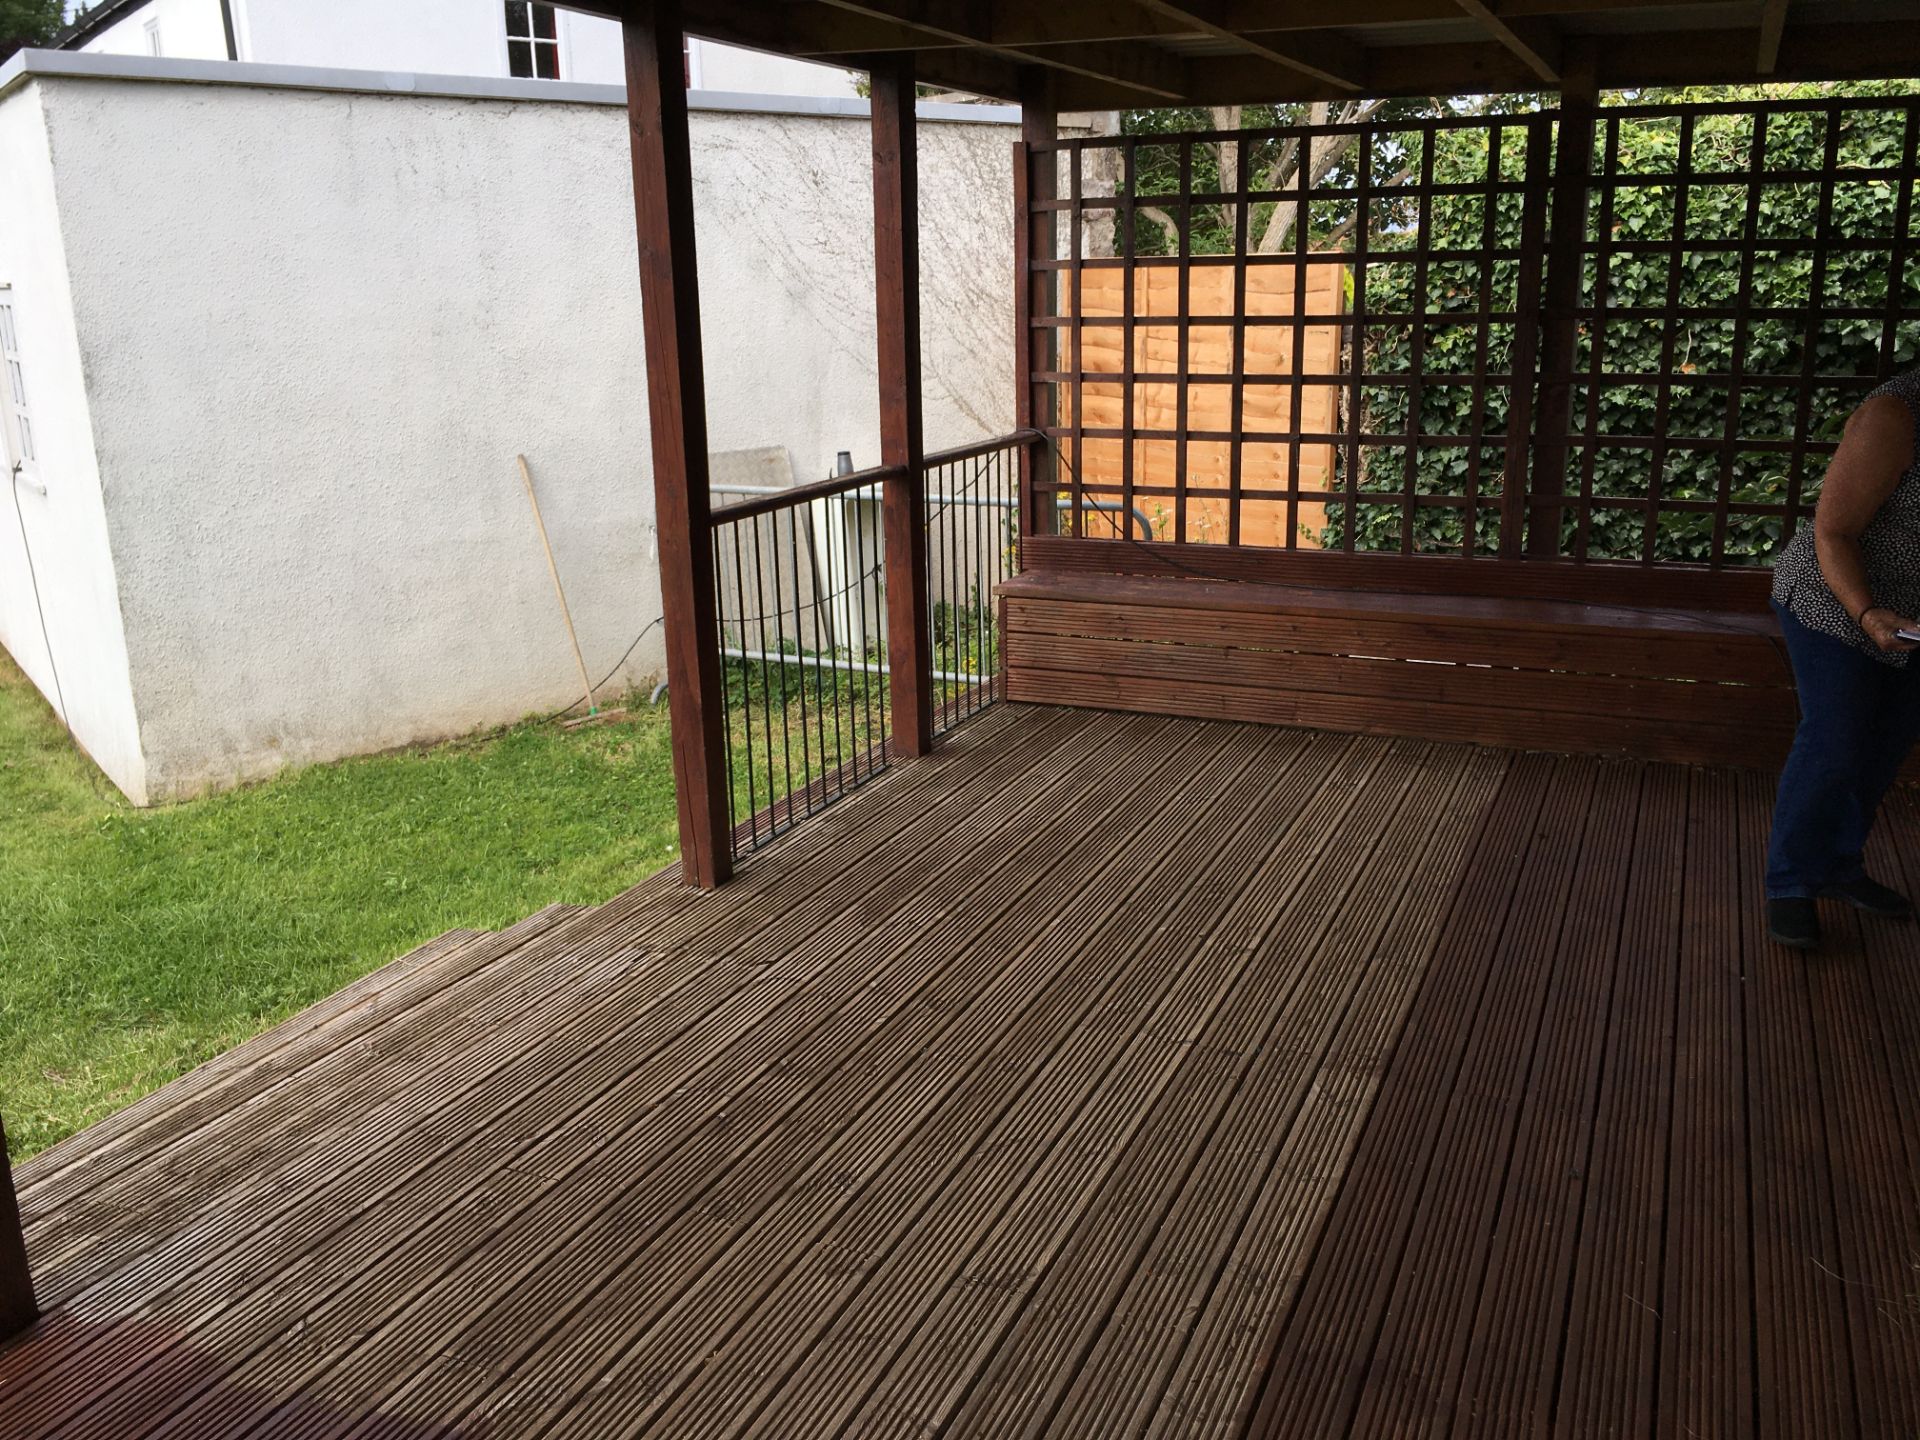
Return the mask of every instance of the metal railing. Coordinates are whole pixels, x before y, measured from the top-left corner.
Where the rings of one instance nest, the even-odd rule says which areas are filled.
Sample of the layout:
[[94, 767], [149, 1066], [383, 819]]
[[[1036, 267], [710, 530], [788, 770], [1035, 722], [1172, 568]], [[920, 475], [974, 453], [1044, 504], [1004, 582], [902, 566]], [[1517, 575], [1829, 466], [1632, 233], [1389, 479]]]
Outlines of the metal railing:
[[943, 732], [985, 708], [997, 699], [1000, 662], [1000, 638], [994, 587], [1014, 571], [1018, 538], [1018, 448], [1004, 446], [936, 464], [929, 462], [925, 508], [928, 537], [928, 575], [936, 733]]
[[[747, 498], [714, 508], [710, 525], [723, 692], [723, 727], [733, 854], [752, 853], [884, 771], [892, 758], [891, 662], [887, 644], [887, 566], [882, 515], [885, 483], [903, 476], [901, 468], [881, 466], [786, 489], [730, 487]], [[1012, 572], [1018, 523], [1017, 455], [1032, 437], [1017, 435], [927, 456], [924, 510], [928, 548], [929, 645], [937, 732], [949, 729], [995, 701], [1000, 648], [993, 587]]]

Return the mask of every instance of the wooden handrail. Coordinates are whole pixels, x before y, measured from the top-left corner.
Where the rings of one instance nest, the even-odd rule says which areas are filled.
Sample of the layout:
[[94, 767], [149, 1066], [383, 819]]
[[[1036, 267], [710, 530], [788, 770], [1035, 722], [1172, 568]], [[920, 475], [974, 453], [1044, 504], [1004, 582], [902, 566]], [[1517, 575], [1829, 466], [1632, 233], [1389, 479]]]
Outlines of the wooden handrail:
[[800, 504], [834, 497], [855, 489], [890, 479], [903, 478], [906, 472], [901, 466], [881, 465], [781, 490], [773, 494], [755, 496], [751, 499], [714, 507], [709, 521], [713, 528], [775, 512]]
[[1042, 443], [1045, 437], [1037, 429], [1023, 428], [1004, 435], [928, 454], [924, 461], [925, 468], [930, 470], [962, 462], [1016, 446], [1030, 446]]
[[[712, 527], [759, 517], [799, 504], [833, 498], [853, 490], [905, 477], [904, 466], [878, 465], [741, 501], [713, 507], [709, 517]], [[922, 468], [931, 471], [1018, 446], [1031, 446], [1045, 439], [1037, 430], [1019, 430], [1000, 436], [926, 455]]]
[[4, 1122], [0, 1120], [0, 1340], [4, 1340], [30, 1325], [39, 1314], [31, 1281], [17, 1200], [7, 1156]]

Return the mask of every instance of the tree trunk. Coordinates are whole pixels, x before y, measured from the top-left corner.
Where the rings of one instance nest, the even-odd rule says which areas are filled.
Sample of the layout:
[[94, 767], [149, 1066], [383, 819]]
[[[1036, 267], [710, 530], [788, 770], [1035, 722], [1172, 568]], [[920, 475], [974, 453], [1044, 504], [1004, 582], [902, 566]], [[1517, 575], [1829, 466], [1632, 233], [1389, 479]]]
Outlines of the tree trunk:
[[[1124, 176], [1123, 150], [1118, 146], [1090, 148], [1083, 152], [1082, 193], [1086, 196], [1114, 196], [1120, 192]], [[1119, 252], [1118, 209], [1096, 209], [1082, 212], [1082, 246], [1085, 257], [1112, 258]], [[1090, 127], [1094, 136], [1118, 136], [1121, 131], [1121, 112], [1107, 111], [1090, 115]]]

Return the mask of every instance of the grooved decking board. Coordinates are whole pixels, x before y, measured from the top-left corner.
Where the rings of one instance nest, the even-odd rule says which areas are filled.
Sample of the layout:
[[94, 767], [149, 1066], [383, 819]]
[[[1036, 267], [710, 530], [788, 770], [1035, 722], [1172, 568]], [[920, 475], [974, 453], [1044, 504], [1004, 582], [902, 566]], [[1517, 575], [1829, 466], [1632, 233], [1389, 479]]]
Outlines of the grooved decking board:
[[[1834, 954], [1808, 963], [1763, 943], [1755, 888], [1769, 792], [1762, 776], [1250, 725], [1001, 705], [747, 861], [735, 885], [700, 894], [656, 876], [604, 906], [411, 957], [44, 1161], [22, 1199], [50, 1311], [0, 1355], [0, 1440], [517, 1437], [1238, 1436], [1649, 1434], [1839, 1436], [1912, 1433], [1920, 1359], [1899, 1289], [1920, 1251], [1911, 1090], [1920, 1062], [1920, 930], [1833, 914]], [[1920, 870], [1920, 816], [1900, 798], [1872, 858], [1896, 877]]]
[[[1861, 1433], [1851, 1364], [1844, 1275], [1834, 1217], [1836, 1203], [1821, 1104], [1822, 1075], [1815, 1049], [1807, 964], [1790, 961], [1765, 942], [1761, 919], [1763, 865], [1750, 860], [1742, 869], [1742, 944], [1748, 963], [1744, 1016], [1747, 1030], [1748, 1175], [1754, 1240], [1751, 1264], [1754, 1305], [1757, 1432], [1770, 1440], [1813, 1435], [1853, 1436]], [[1774, 786], [1755, 774], [1736, 777], [1740, 852], [1749, 857], [1764, 854]]]

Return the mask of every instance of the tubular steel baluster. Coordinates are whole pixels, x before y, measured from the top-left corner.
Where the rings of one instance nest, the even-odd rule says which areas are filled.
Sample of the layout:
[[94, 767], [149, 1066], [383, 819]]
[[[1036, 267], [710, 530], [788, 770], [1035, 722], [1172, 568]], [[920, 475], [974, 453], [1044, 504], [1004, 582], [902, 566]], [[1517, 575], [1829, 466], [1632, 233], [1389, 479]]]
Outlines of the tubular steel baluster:
[[[747, 804], [750, 850], [759, 848], [759, 812], [753, 750], [754, 731], [751, 698], [751, 677], [745, 666], [751, 662], [737, 662], [741, 687], [743, 724], [742, 749], [746, 759], [747, 779]], [[744, 568], [740, 539], [740, 521], [729, 523], [733, 542], [737, 626], [742, 643], [741, 648], [746, 650], [746, 609], [744, 589]], [[731, 790], [733, 782], [730, 774], [729, 784]]]

